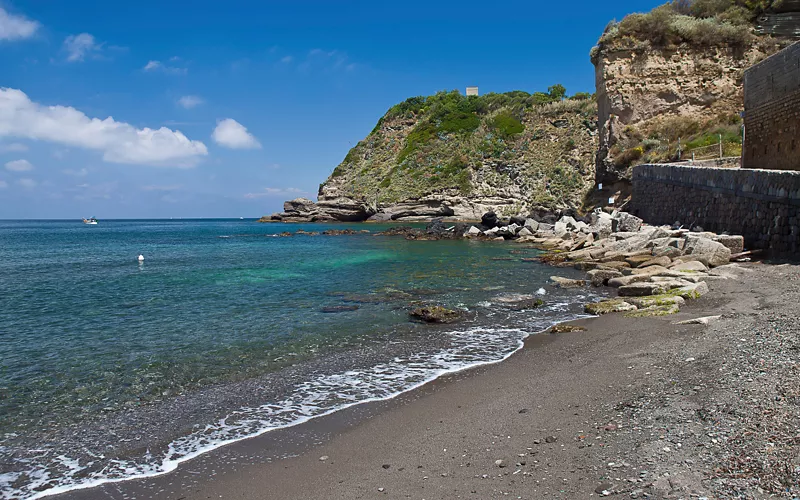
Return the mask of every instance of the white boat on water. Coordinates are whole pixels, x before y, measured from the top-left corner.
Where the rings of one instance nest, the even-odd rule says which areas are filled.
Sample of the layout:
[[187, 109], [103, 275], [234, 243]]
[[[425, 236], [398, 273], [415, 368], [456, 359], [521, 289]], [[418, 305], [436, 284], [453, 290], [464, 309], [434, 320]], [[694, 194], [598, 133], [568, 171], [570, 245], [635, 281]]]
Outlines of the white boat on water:
[[98, 223], [97, 219], [94, 217], [93, 217], [89, 219], [83, 219], [83, 223], [86, 224], [93, 225], [97, 225]]

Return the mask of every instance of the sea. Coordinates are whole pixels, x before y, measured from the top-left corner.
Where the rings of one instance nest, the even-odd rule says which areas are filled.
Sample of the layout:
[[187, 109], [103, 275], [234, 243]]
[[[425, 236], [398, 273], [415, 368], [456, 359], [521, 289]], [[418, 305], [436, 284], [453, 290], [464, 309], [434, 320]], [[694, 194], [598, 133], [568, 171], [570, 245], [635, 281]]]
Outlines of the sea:
[[[580, 277], [578, 271], [548, 267], [534, 260], [539, 251], [514, 242], [418, 241], [376, 234], [393, 226], [386, 224], [262, 224], [246, 219], [102, 220], [95, 226], [76, 221], [0, 221], [0, 499], [30, 499], [106, 483], [167, 473], [187, 460], [224, 445], [317, 418], [357, 404], [388, 399], [447, 374], [504, 360], [522, 347], [524, 339], [560, 322], [584, 316], [582, 305], [600, 293], [590, 288], [560, 289], [549, 284], [550, 275]], [[410, 322], [409, 310], [430, 304], [463, 310], [464, 320], [447, 326]], [[351, 228], [356, 235], [295, 234], [299, 229], [310, 233]], [[533, 308], [534, 297], [544, 302]]]

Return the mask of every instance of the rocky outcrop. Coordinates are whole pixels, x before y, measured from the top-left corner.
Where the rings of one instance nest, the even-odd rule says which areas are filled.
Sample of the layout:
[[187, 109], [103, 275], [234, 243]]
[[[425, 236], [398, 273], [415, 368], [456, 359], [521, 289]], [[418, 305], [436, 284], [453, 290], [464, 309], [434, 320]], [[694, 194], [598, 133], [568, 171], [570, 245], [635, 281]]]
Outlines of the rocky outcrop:
[[259, 222], [360, 222], [366, 220], [375, 213], [369, 206], [346, 198], [327, 200], [317, 203], [305, 198], [298, 198], [284, 203], [284, 211], [260, 218]]

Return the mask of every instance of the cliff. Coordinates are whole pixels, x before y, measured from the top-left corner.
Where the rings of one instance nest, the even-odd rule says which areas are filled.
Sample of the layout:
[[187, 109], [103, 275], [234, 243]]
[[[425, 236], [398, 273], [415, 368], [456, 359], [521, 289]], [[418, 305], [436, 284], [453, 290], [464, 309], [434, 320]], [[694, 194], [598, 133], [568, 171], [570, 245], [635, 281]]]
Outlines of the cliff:
[[594, 181], [594, 158], [597, 146], [596, 105], [588, 94], [565, 99], [563, 86], [552, 86], [549, 93], [515, 92], [466, 97], [457, 92], [441, 92], [433, 96], [412, 98], [391, 108], [378, 122], [373, 131], [353, 148], [320, 187], [316, 205], [306, 199], [286, 202], [283, 213], [272, 216], [272, 220], [394, 220], [449, 216], [462, 219], [479, 219], [487, 210], [510, 216], [528, 212], [535, 207], [560, 208], [580, 206], [584, 194]]
[[632, 166], [641, 163], [655, 163], [690, 158], [695, 154], [699, 159], [718, 155], [721, 136], [724, 156], [741, 156], [741, 112], [743, 108], [743, 73], [749, 66], [778, 51], [789, 40], [772, 37], [771, 33], [790, 31], [791, 14], [785, 5], [779, 8], [768, 2], [721, 1], [674, 2], [657, 8], [649, 13], [629, 15], [620, 22], [610, 23], [591, 55], [595, 70], [598, 106], [599, 142], [596, 167], [597, 181], [624, 195], [628, 195]]

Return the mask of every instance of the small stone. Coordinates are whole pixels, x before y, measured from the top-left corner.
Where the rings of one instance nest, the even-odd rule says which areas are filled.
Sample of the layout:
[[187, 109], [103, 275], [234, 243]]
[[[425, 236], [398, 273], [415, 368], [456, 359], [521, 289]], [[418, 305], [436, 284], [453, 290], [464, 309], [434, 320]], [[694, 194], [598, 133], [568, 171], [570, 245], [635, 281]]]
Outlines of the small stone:
[[318, 459], [321, 461], [325, 461], [329, 459], [330, 458], [326, 455], [327, 456], [322, 456]]
[[606, 496], [610, 493], [609, 492], [613, 487], [613, 485], [609, 483], [602, 483], [595, 488], [595, 493], [600, 494]]
[[505, 468], [507, 465], [505, 461], [501, 459], [497, 460], [495, 462], [496, 467]]
[[545, 442], [548, 443], [554, 443], [557, 441], [557, 437], [553, 436], [549, 436], [545, 438]]
[[384, 469], [388, 469], [392, 466], [389, 464], [383, 464], [382, 467]]
[[385, 490], [385, 488], [381, 487], [379, 488], [378, 489], [379, 492], [384, 492]]

